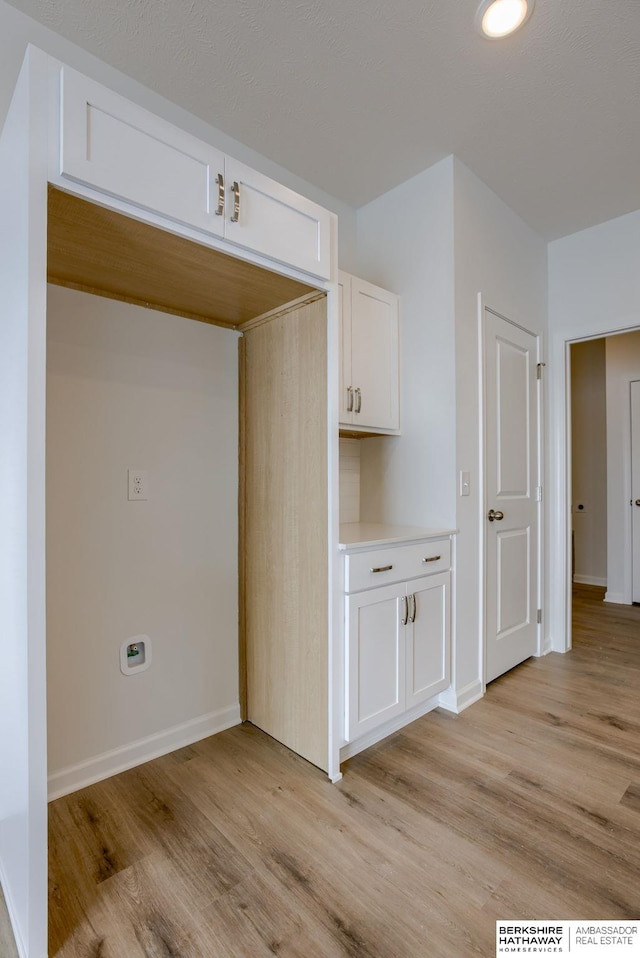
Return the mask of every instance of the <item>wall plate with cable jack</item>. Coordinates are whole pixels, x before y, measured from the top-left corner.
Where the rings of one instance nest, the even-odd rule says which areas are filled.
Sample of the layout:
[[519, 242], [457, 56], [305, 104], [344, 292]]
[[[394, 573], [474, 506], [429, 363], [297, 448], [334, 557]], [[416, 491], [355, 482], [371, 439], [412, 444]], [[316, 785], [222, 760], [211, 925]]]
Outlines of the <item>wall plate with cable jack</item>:
[[144, 671], [150, 667], [152, 655], [151, 650], [151, 641], [148, 635], [139, 635], [124, 640], [120, 648], [120, 666], [121, 672], [125, 675], [129, 675]]

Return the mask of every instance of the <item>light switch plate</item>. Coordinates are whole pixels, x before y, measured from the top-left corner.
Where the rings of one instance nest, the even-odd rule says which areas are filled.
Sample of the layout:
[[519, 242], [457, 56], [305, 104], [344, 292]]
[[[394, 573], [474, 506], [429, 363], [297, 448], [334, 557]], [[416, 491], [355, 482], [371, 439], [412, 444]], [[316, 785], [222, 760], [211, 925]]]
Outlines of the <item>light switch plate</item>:
[[460, 471], [459, 478], [459, 494], [461, 497], [470, 495], [470, 471]]

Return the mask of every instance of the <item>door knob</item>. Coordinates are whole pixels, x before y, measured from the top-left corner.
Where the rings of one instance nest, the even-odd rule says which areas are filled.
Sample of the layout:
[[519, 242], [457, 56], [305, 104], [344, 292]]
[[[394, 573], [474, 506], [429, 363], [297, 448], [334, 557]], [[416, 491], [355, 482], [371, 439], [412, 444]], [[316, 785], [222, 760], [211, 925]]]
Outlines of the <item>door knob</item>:
[[640, 506], [640, 499], [636, 499], [635, 501], [635, 505], [638, 506]]
[[493, 522], [494, 520], [499, 521], [504, 518], [504, 513], [501, 511], [497, 511], [490, 509], [488, 513], [487, 517], [490, 522]]

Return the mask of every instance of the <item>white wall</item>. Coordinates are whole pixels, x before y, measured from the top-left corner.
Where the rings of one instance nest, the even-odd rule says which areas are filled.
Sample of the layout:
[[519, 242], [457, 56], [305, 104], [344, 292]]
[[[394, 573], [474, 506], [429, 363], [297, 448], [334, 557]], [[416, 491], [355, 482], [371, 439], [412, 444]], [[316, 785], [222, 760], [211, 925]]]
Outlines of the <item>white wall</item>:
[[574, 581], [594, 585], [607, 586], [607, 401], [605, 339], [595, 339], [574, 344], [571, 351], [572, 483], [572, 521], [575, 560]]
[[[57, 287], [49, 287], [47, 383], [47, 574], [49, 771], [55, 793], [104, 771], [94, 760], [109, 750], [121, 750], [107, 762], [114, 768], [140, 758], [126, 746], [137, 740], [160, 735], [146, 746], [148, 753], [181, 743], [164, 739], [168, 730], [191, 723], [179, 733], [184, 738], [202, 736], [239, 721], [237, 642], [237, 334], [224, 329]], [[153, 663], [145, 673], [123, 676], [119, 667], [119, 648], [125, 638], [147, 633], [153, 642]], [[136, 502], [127, 500], [127, 470], [131, 467], [149, 471], [149, 500]]]
[[41, 49], [148, 109], [212, 145], [338, 214], [339, 227], [340, 268], [350, 271], [355, 270], [355, 210], [284, 168], [196, 117], [119, 71], [111, 67], [4, 2], [0, 0], [0, 129], [3, 123], [27, 44], [32, 43]]
[[570, 556], [568, 535], [569, 517], [567, 510], [568, 492], [568, 434], [565, 399], [566, 391], [565, 342], [640, 327], [640, 210], [550, 243], [548, 249], [549, 278], [550, 380], [550, 434], [552, 493], [549, 513], [552, 548], [550, 558], [550, 598], [552, 609], [552, 641], [554, 648], [563, 649], [566, 634], [570, 633], [570, 603], [566, 603]]
[[44, 958], [46, 951], [47, 856], [45, 667], [44, 494], [46, 231], [46, 176], [42, 161], [43, 145], [38, 132], [46, 99], [35, 78], [30, 83], [24, 73], [0, 138], [0, 431], [0, 877], [21, 958]]
[[[455, 665], [455, 680], [459, 694], [471, 696], [482, 671], [480, 638], [482, 627], [480, 603], [483, 583], [480, 550], [480, 534], [484, 505], [479, 496], [480, 470], [479, 427], [480, 422], [478, 293], [482, 292], [486, 305], [532, 332], [544, 336], [547, 326], [547, 271], [545, 242], [495, 194], [458, 160], [454, 160], [455, 324], [457, 470], [470, 471], [471, 495], [457, 498], [457, 594], [456, 611], [457, 645]], [[455, 476], [451, 476], [451, 486], [455, 485]]]
[[607, 509], [608, 519], [607, 530], [608, 576], [606, 601], [629, 604], [632, 600], [632, 542], [630, 501], [633, 495], [631, 485], [631, 452], [630, 381], [640, 380], [640, 331], [606, 338], [606, 353], [607, 491]]
[[361, 440], [361, 519], [429, 527], [455, 526], [454, 470], [455, 466], [455, 375], [453, 297], [453, 185], [452, 158], [448, 158], [360, 209], [357, 214], [358, 276], [400, 295], [401, 365], [401, 436]]
[[[487, 304], [535, 333], [545, 334], [547, 322], [547, 267], [545, 242], [459, 161], [452, 156], [362, 208], [357, 215], [359, 275], [401, 295], [402, 375], [402, 437], [361, 441], [361, 519], [457, 528], [456, 627], [453, 707], [463, 705], [480, 694], [482, 674], [481, 647], [481, 608], [482, 574], [479, 533], [482, 507], [479, 497], [480, 449], [478, 293], [483, 292]], [[457, 470], [471, 472], [471, 496], [457, 497]]]

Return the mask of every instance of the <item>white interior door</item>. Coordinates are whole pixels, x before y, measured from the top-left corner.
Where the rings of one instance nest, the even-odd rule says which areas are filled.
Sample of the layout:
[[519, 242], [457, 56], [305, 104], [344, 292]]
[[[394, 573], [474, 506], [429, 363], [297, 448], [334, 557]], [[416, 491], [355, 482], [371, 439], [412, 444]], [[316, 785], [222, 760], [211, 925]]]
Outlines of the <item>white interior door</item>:
[[539, 504], [537, 500], [538, 462], [537, 338], [485, 308], [483, 317], [484, 331], [485, 401], [484, 418], [485, 488], [485, 513], [486, 681], [489, 682], [535, 653], [538, 647], [538, 518]]
[[632, 381], [630, 385], [631, 415], [631, 483], [632, 505], [632, 602], [640, 604], [640, 381]]

